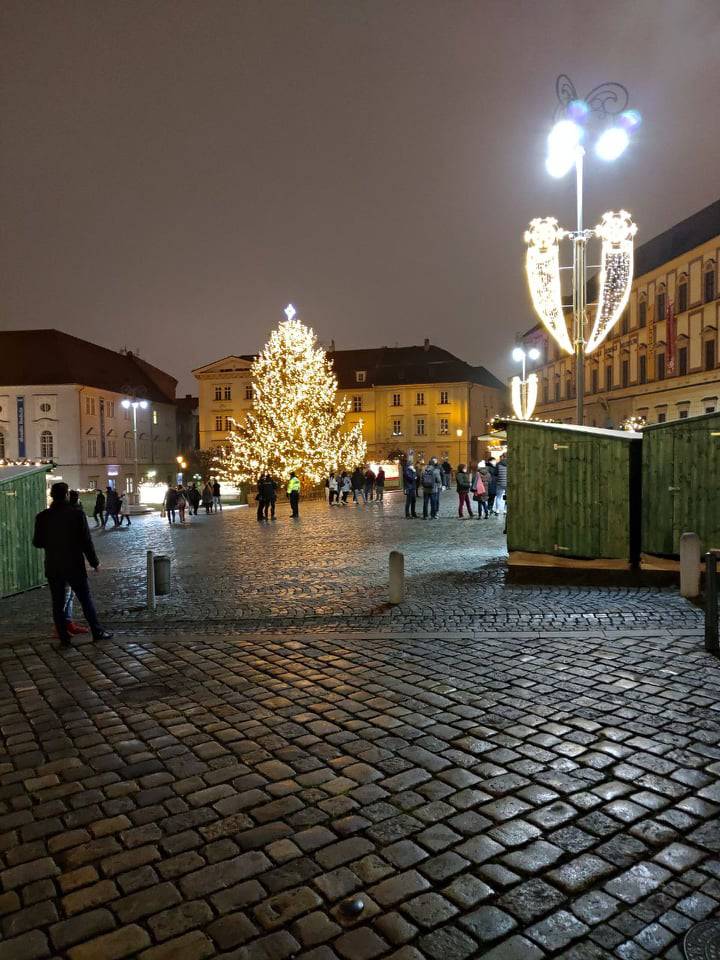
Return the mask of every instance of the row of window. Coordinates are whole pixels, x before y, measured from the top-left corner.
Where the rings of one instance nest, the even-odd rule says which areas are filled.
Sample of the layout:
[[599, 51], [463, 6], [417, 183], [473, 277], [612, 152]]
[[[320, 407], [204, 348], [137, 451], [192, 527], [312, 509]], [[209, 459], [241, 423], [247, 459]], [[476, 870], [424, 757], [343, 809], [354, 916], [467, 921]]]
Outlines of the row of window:
[[[216, 385], [214, 388], [214, 397], [215, 401], [232, 401], [232, 385]], [[352, 408], [354, 412], [362, 412], [363, 399], [361, 395], [356, 395], [352, 397]], [[445, 390], [439, 391], [439, 402], [442, 406], [449, 404], [449, 392]], [[425, 391], [417, 391], [415, 405], [418, 406], [425, 406]], [[402, 405], [402, 396], [399, 392], [392, 395], [391, 406], [398, 407]], [[253, 395], [251, 384], [245, 384], [245, 400], [253, 400]], [[219, 426], [215, 429], [221, 429]]]
[[[714, 301], [717, 295], [715, 261], [708, 261], [704, 268], [702, 288], [704, 304]], [[675, 313], [683, 313], [688, 310], [689, 300], [689, 282], [687, 274], [682, 274], [678, 280], [677, 293], [677, 300], [675, 306]], [[661, 283], [658, 287], [655, 298], [655, 320], [661, 320], [665, 318], [668, 302], [665, 284]], [[638, 305], [638, 323], [640, 328], [646, 327], [648, 303], [647, 294], [640, 294]], [[621, 321], [621, 333], [627, 333], [629, 329], [629, 318], [627, 309]]]
[[[214, 401], [228, 401], [232, 400], [232, 384], [225, 384], [223, 385], [214, 385]], [[246, 383], [244, 387], [244, 394], [245, 400], [253, 400], [252, 384]]]
[[[54, 438], [51, 431], [45, 430], [40, 433], [40, 459], [47, 460], [54, 458]], [[4, 433], [0, 430], [0, 459], [6, 458], [6, 442]]]
[[[678, 351], [675, 371], [668, 370], [665, 353], [658, 353], [656, 357], [656, 380], [664, 380], [668, 374], [672, 375], [675, 372], [680, 376], [686, 375], [688, 371], [688, 347], [681, 347]], [[711, 340], [704, 343], [704, 370], [710, 371], [716, 368], [716, 342]], [[648, 379], [647, 364], [647, 355], [641, 353], [638, 358], [638, 384], [646, 384]], [[621, 363], [621, 378], [619, 386], [625, 388], [630, 386], [630, 359], [623, 359]], [[609, 391], [615, 388], [613, 365], [607, 365], [605, 369], [604, 390]], [[574, 399], [575, 395], [574, 379], [571, 373], [566, 375], [565, 399]], [[591, 371], [590, 393], [599, 393], [599, 371], [596, 366]], [[555, 382], [555, 400], [560, 401], [560, 379]], [[544, 386], [544, 403], [549, 401], [549, 386], [546, 380]]]
[[[415, 436], [426, 436], [426, 418], [418, 416], [415, 420]], [[395, 418], [392, 422], [392, 436], [403, 436], [403, 424], [401, 418]], [[439, 418], [438, 425], [438, 434], [446, 436], [449, 435], [449, 418]]]

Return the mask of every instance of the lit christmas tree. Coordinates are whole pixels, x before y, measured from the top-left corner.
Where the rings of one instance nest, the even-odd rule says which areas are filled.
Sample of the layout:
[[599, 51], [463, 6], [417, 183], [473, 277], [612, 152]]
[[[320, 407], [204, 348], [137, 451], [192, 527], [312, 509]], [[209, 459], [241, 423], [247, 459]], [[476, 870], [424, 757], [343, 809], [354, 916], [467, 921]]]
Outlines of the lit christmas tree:
[[364, 463], [366, 452], [361, 423], [347, 431], [343, 430], [344, 420], [350, 408], [350, 400], [337, 398], [337, 380], [324, 350], [318, 347], [314, 332], [297, 319], [293, 306], [289, 305], [286, 311], [288, 319], [280, 323], [251, 368], [253, 407], [242, 424], [226, 439], [221, 471], [222, 480], [235, 485], [254, 480], [265, 471], [284, 481], [293, 471], [303, 480], [315, 484], [324, 479], [330, 471]]

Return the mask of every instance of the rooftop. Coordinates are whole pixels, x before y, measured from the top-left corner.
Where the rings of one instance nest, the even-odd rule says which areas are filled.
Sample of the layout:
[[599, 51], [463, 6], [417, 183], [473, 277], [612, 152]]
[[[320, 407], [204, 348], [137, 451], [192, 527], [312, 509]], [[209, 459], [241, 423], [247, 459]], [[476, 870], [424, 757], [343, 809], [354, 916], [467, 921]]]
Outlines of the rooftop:
[[144, 399], [156, 402], [171, 403], [175, 402], [176, 379], [131, 352], [117, 352], [54, 329], [29, 330], [0, 332], [0, 386], [78, 384], [125, 394], [132, 389]]

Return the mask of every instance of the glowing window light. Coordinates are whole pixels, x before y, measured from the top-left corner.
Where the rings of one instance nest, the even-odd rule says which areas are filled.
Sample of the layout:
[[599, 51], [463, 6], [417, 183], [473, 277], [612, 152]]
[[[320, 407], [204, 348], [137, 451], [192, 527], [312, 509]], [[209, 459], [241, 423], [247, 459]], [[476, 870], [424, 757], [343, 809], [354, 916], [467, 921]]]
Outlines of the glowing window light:
[[517, 418], [523, 420], [527, 420], [531, 418], [537, 402], [538, 390], [538, 377], [536, 373], [531, 373], [526, 381], [522, 381], [519, 376], [512, 377], [511, 386], [511, 396], [513, 409]]
[[598, 304], [592, 331], [586, 346], [586, 353], [592, 352], [608, 335], [620, 318], [628, 302], [633, 274], [633, 238], [637, 229], [628, 212], [621, 209], [620, 213], [608, 212], [603, 215], [601, 223], [596, 226], [595, 233], [602, 241]]
[[532, 221], [523, 238], [528, 245], [526, 260], [526, 270], [532, 300], [535, 309], [545, 326], [560, 346], [569, 353], [573, 353], [573, 349], [563, 311], [559, 267], [559, 241], [567, 232], [559, 228], [555, 218], [537, 218]]

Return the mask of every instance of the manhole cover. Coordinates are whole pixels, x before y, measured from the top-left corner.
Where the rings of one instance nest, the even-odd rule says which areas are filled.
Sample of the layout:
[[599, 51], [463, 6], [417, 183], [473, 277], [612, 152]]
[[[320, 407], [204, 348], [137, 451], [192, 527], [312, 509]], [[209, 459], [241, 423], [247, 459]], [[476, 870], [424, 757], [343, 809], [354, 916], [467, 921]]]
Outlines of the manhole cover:
[[711, 920], [699, 923], [687, 932], [683, 943], [685, 956], [689, 960], [720, 960], [720, 920]]

